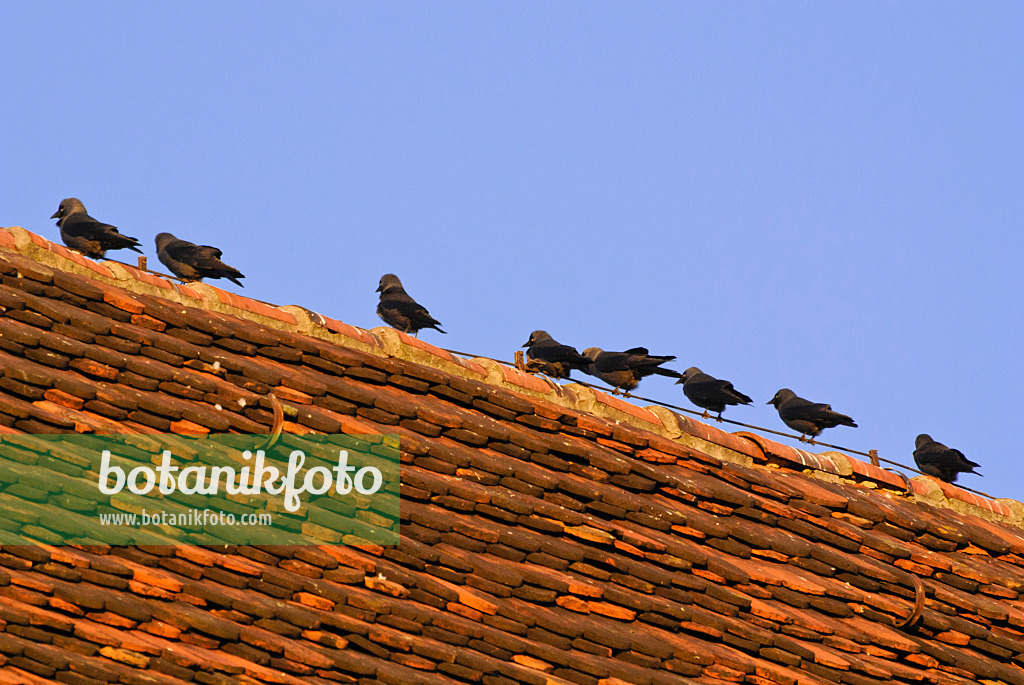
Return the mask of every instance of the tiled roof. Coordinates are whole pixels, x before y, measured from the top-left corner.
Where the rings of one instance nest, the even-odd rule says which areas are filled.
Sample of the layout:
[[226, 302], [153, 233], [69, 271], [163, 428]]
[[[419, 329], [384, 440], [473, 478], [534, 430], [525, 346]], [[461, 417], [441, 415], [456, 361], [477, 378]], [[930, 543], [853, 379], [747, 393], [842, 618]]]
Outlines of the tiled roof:
[[361, 330], [298, 307], [273, 307], [202, 284], [183, 286], [121, 264], [93, 262], [21, 229], [0, 229], [0, 432], [269, 432], [274, 422], [272, 394], [284, 405], [286, 432], [395, 432], [402, 442], [402, 543], [395, 547], [4, 547], [0, 552], [0, 683], [146, 684], [201, 683], [750, 683], [755, 684], [1024, 683], [1024, 506], [1009, 500], [991, 501], [923, 476], [905, 482], [900, 476], [838, 453], [811, 454], [750, 433], [729, 433], [659, 407], [640, 407], [582, 386], [558, 386], [489, 360], [460, 358], [389, 329]]

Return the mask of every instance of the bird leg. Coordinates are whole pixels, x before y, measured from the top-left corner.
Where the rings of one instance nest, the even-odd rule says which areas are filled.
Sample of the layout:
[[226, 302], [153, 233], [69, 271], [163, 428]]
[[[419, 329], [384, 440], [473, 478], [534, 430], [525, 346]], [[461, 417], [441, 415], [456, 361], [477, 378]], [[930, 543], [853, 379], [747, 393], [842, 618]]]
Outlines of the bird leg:
[[719, 412], [716, 418], [716, 421], [719, 422], [723, 422], [722, 413], [723, 412]]
[[702, 418], [706, 419], [710, 418], [710, 415], [709, 410], [705, 409], [702, 415], [701, 414]]

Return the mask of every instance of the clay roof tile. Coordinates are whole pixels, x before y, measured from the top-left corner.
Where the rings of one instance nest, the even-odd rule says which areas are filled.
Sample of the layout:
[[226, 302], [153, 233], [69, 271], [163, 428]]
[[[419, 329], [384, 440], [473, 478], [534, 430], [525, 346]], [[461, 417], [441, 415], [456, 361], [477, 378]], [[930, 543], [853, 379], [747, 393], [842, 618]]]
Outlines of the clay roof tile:
[[[393, 432], [400, 437], [403, 461], [401, 542], [398, 546], [30, 547], [0, 548], [0, 682], [311, 683], [345, 682], [518, 683], [817, 683], [1024, 682], [1023, 538], [1017, 503], [992, 501], [924, 477], [906, 484], [894, 473], [842, 455], [799, 450], [753, 433], [729, 433], [680, 413], [644, 407], [580, 386], [560, 386], [489, 359], [468, 359], [390, 330], [365, 331], [299, 307], [276, 307], [210, 286], [177, 284], [127, 265], [98, 263], [17, 228], [0, 235], [0, 436], [28, 432], [268, 432], [275, 422], [272, 394], [287, 413], [284, 431]], [[63, 491], [90, 506], [73, 482], [83, 466], [70, 459], [50, 482], [0, 480], [0, 503], [19, 493], [45, 498]], [[324, 510], [309, 521], [329, 532], [341, 515]], [[912, 616], [919, 597], [924, 605], [913, 630], [894, 627]], [[27, 504], [20, 514], [46, 524]]]

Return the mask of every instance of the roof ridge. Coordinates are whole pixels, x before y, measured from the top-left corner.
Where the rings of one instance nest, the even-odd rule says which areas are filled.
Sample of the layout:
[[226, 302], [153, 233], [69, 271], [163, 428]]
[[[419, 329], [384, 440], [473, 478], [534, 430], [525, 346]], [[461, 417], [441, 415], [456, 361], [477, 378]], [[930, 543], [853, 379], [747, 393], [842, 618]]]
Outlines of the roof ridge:
[[[379, 327], [367, 330], [340, 321], [298, 305], [273, 305], [202, 283], [183, 284], [111, 259], [100, 263], [20, 227], [0, 227], [0, 251], [14, 252], [36, 263], [142, 295], [147, 295], [252, 321], [277, 330], [301, 334], [383, 358], [394, 357], [442, 371], [465, 379], [509, 390], [566, 409], [607, 419], [635, 430], [645, 431], [722, 460], [747, 466], [756, 465], [789, 469], [831, 482], [882, 489], [890, 495], [1024, 528], [1024, 503], [1008, 498], [985, 499], [951, 484], [926, 476], [909, 477], [833, 450], [815, 454], [745, 431], [730, 433], [661, 406], [639, 406], [591, 387], [574, 383], [560, 385], [489, 358], [462, 359], [451, 352], [391, 328]], [[116, 308], [132, 307], [106, 291], [104, 297]]]

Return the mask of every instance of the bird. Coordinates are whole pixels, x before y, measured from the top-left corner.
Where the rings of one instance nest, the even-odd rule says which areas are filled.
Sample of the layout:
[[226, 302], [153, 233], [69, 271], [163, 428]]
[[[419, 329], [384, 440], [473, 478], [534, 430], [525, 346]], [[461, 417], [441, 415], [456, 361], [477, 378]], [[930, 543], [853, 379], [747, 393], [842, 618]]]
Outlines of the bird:
[[813, 438], [819, 434], [825, 429], [841, 425], [858, 427], [851, 417], [839, 413], [832, 410], [829, 404], [813, 403], [796, 395], [792, 390], [784, 388], [779, 390], [767, 404], [773, 404], [777, 409], [780, 417], [785, 424], [792, 429], [801, 433], [800, 441], [814, 443]]
[[390, 326], [407, 334], [412, 333], [418, 337], [419, 330], [426, 328], [432, 328], [445, 335], [447, 333], [440, 328], [440, 322], [433, 318], [426, 309], [407, 294], [399, 278], [393, 274], [386, 274], [381, 277], [376, 292], [380, 292], [380, 301], [376, 310], [379, 317]]
[[717, 379], [703, 372], [698, 367], [690, 367], [683, 372], [681, 379], [676, 382], [683, 385], [683, 393], [694, 404], [704, 409], [703, 418], [709, 418], [709, 411], [717, 412], [718, 421], [722, 420], [721, 414], [728, 405], [748, 405], [752, 404], [752, 399], [734, 388], [731, 382], [724, 380]]
[[950, 448], [943, 444], [935, 441], [927, 434], [919, 434], [915, 441], [914, 460], [920, 470], [925, 473], [948, 483], [954, 483], [957, 479], [959, 473], [973, 473], [982, 476], [972, 470], [981, 466], [967, 459], [959, 450]]
[[522, 347], [527, 349], [526, 355], [528, 359], [527, 368], [534, 371], [539, 371], [554, 378], [569, 378], [571, 370], [583, 370], [591, 364], [591, 360], [583, 356], [572, 346], [560, 344], [552, 338], [550, 334], [542, 330], [534, 330], [527, 341]]
[[62, 200], [57, 211], [50, 218], [58, 219], [56, 225], [60, 228], [61, 238], [65, 245], [91, 258], [103, 258], [107, 250], [130, 249], [142, 254], [137, 239], [119, 233], [116, 227], [96, 220], [89, 215], [80, 199], [71, 197]]
[[620, 389], [628, 397], [629, 391], [635, 389], [642, 378], [655, 374], [676, 378], [682, 377], [678, 372], [668, 369], [660, 368], [660, 365], [674, 360], [676, 356], [650, 356], [648, 349], [641, 347], [632, 348], [622, 352], [609, 352], [597, 347], [584, 349], [582, 355], [592, 362], [582, 371], [603, 381], [613, 387], [613, 394], [619, 394]]
[[226, 278], [239, 286], [244, 287], [238, 279], [245, 277], [241, 272], [221, 261], [222, 252], [219, 248], [199, 245], [180, 239], [169, 233], [164, 232], [157, 235], [155, 239], [158, 258], [175, 276], [188, 281], [197, 281], [207, 278], [215, 279]]

